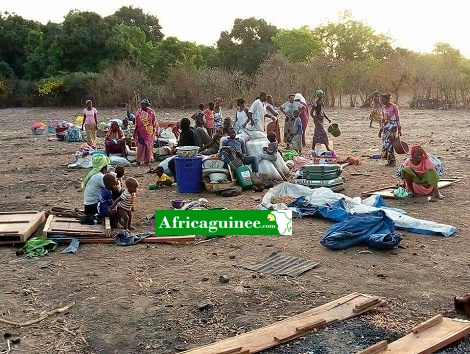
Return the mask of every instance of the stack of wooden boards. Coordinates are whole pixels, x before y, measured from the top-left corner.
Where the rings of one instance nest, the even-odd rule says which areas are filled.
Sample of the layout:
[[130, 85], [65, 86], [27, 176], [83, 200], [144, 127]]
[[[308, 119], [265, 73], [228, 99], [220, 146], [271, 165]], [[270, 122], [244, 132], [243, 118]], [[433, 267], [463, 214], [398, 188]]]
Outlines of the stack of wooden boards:
[[341, 176], [341, 166], [338, 164], [307, 164], [302, 167], [294, 183], [306, 186], [312, 188], [328, 187], [334, 191], [339, 191], [344, 190], [344, 180]]
[[[80, 243], [106, 243], [110, 244], [115, 242], [112, 236], [109, 218], [105, 218], [102, 224], [88, 225], [81, 224], [79, 217], [51, 214], [46, 218], [46, 212], [28, 211], [18, 211], [16, 212], [0, 212], [0, 245], [18, 245], [26, 243], [31, 236], [45, 223], [42, 235], [47, 238], [53, 239], [58, 242], [68, 243], [74, 238], [79, 239]], [[195, 240], [195, 236], [168, 236], [156, 237], [152, 236], [144, 239], [140, 242], [147, 243], [172, 242], [190, 242]]]

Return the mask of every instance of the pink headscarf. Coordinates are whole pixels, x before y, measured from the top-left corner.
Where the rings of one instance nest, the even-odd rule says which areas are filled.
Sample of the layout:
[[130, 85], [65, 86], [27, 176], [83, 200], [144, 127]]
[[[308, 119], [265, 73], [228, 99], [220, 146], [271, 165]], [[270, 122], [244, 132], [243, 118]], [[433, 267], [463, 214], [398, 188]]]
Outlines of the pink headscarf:
[[[421, 147], [421, 146], [417, 145], [413, 145], [410, 150], [410, 157], [406, 159], [404, 163], [404, 167], [410, 167], [417, 173], [425, 173], [427, 170], [436, 168], [435, 167], [435, 165]], [[421, 162], [417, 165], [412, 164], [412, 159], [417, 149], [421, 149], [422, 153], [422, 158]]]

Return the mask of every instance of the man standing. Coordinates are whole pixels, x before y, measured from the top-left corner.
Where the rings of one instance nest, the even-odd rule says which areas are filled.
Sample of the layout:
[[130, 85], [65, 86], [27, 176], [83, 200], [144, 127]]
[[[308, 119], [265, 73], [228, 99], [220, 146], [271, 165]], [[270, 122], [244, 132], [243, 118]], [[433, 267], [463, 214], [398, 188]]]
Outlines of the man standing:
[[252, 127], [256, 130], [260, 131], [264, 131], [264, 118], [266, 114], [265, 109], [265, 103], [267, 99], [267, 92], [261, 92], [258, 99], [253, 102], [248, 112], [248, 121], [244, 124], [250, 123]]

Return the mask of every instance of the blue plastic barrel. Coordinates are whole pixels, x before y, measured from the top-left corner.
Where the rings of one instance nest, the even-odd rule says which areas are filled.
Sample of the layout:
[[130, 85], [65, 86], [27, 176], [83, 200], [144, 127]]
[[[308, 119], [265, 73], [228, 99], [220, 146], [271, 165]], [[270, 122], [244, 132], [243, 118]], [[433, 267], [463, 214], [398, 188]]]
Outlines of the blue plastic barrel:
[[200, 193], [201, 189], [202, 179], [202, 156], [191, 157], [191, 158], [177, 156], [173, 159], [175, 159], [175, 165], [177, 184], [177, 188], [179, 193]]

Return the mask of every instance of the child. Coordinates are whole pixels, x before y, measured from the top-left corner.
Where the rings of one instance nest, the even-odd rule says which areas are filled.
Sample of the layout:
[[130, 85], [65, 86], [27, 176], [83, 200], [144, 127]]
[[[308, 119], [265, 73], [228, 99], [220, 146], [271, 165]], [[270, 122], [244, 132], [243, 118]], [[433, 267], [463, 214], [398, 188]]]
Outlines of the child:
[[208, 107], [208, 108], [204, 110], [204, 121], [205, 119], [204, 125], [210, 138], [212, 136], [214, 132], [214, 111], [213, 113], [214, 107], [214, 102], [209, 102]]
[[173, 183], [172, 179], [168, 175], [164, 173], [164, 170], [162, 166], [158, 166], [156, 169], [156, 176], [157, 174], [156, 181], [156, 185], [159, 186], [171, 186]]
[[204, 124], [204, 114], [205, 106], [202, 102], [200, 105], [199, 103], [198, 109], [192, 116], [191, 118], [195, 120], [196, 124], [196, 126], [203, 126]]
[[113, 194], [117, 189], [117, 180], [113, 173], [109, 173], [103, 176], [103, 180], [105, 187], [102, 191], [99, 198], [98, 207], [98, 213], [100, 218], [110, 217], [111, 227], [116, 229], [117, 227], [116, 213], [112, 211], [111, 207], [114, 202]]
[[293, 115], [295, 120], [294, 121], [294, 134], [292, 142], [292, 146], [297, 152], [300, 156], [302, 149], [302, 133], [303, 135], [302, 123], [301, 119], [299, 115], [299, 110], [294, 110]]
[[116, 199], [111, 207], [111, 212], [117, 212], [117, 222], [120, 222], [123, 227], [128, 230], [135, 230], [131, 225], [132, 219], [132, 212], [134, 209], [135, 194], [139, 185], [138, 181], [134, 178], [126, 178], [126, 188], [118, 199]]
[[276, 133], [272, 131], [267, 134], [267, 137], [269, 141], [269, 142], [268, 146], [263, 148], [264, 153], [260, 154], [259, 159], [260, 160], [264, 159], [267, 160], [272, 161], [276, 161], [277, 157], [278, 149], [278, 145]]
[[114, 173], [115, 175], [117, 187], [112, 191], [113, 193], [113, 199], [115, 200], [121, 195], [123, 190], [122, 187], [122, 179], [125, 172], [125, 170], [124, 166], [117, 166], [115, 169]]

